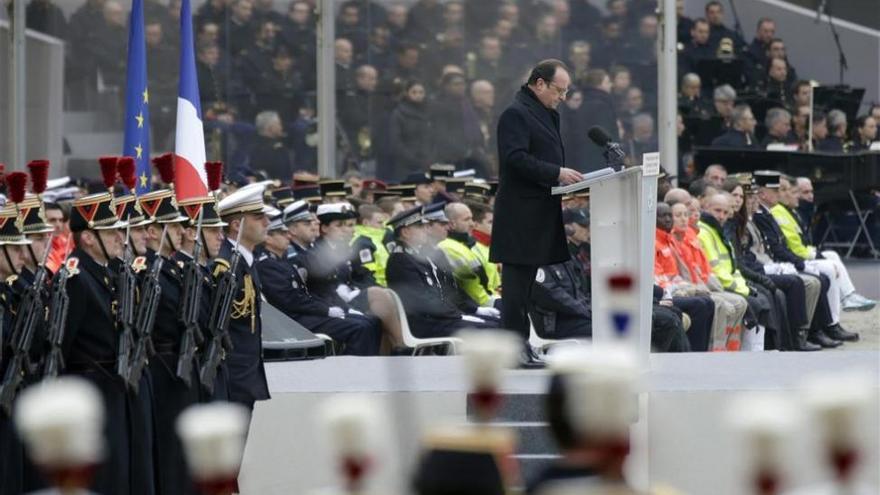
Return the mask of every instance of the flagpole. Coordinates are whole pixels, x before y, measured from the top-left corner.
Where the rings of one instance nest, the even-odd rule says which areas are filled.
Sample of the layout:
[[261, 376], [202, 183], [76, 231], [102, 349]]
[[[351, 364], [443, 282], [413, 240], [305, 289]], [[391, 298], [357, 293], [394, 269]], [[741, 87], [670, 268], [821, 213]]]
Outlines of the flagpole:
[[337, 176], [336, 167], [336, 110], [335, 55], [334, 51], [335, 35], [333, 0], [319, 0], [317, 7], [318, 24], [317, 35], [317, 104], [318, 126], [318, 171], [320, 176], [332, 178]]
[[9, 52], [11, 63], [11, 77], [9, 95], [11, 109], [9, 119], [11, 158], [10, 168], [14, 170], [24, 167], [26, 152], [26, 115], [25, 111], [26, 97], [26, 63], [25, 0], [13, 0], [13, 18], [10, 23], [10, 39]]

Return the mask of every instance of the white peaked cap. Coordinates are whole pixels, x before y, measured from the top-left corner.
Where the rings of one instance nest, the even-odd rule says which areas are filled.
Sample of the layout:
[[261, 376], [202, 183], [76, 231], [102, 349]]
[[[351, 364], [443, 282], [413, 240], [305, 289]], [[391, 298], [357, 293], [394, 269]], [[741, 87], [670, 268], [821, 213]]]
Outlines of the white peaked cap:
[[514, 366], [521, 351], [522, 345], [519, 339], [510, 332], [501, 330], [463, 330], [456, 335], [462, 339], [461, 351], [466, 369], [473, 389], [490, 388], [495, 388], [499, 385], [503, 370]]
[[249, 423], [248, 412], [242, 405], [224, 402], [216, 402], [208, 404], [191, 406], [179, 415], [177, 422], [177, 432], [182, 442], [187, 462], [193, 478], [201, 480], [225, 477], [238, 472], [245, 444], [245, 437]]
[[730, 428], [746, 441], [747, 454], [752, 460], [753, 465], [777, 468], [784, 464], [782, 448], [793, 433], [798, 430], [803, 418], [791, 400], [780, 396], [752, 393], [746, 393], [735, 397], [727, 411], [725, 419]]
[[352, 456], [357, 457], [371, 457], [376, 454], [382, 440], [384, 428], [382, 407], [375, 399], [366, 396], [345, 394], [332, 397], [326, 400], [319, 409], [317, 419], [323, 428], [323, 432], [332, 453], [338, 459]]
[[46, 185], [46, 190], [51, 190], [61, 188], [68, 185], [71, 181], [70, 176], [66, 176], [58, 178], [52, 179], [48, 179]]
[[238, 213], [268, 213], [271, 211], [268, 206], [263, 204], [263, 195], [266, 185], [264, 182], [253, 183], [238, 189], [222, 199], [217, 205], [218, 215], [225, 216]]
[[564, 381], [569, 399], [567, 405], [572, 424], [578, 432], [589, 437], [598, 437], [619, 436], [627, 434], [630, 425], [638, 419], [639, 366], [637, 357], [633, 349], [621, 343], [595, 343], [591, 345], [584, 345], [583, 355], [584, 363], [581, 371], [572, 372]]
[[812, 415], [827, 441], [838, 446], [861, 444], [863, 435], [859, 423], [868, 406], [877, 393], [877, 385], [867, 373], [848, 372], [828, 373], [806, 379], [803, 384], [802, 395], [806, 408]]
[[17, 402], [15, 410], [15, 423], [33, 461], [38, 465], [53, 467], [72, 467], [98, 463], [103, 458], [104, 450], [103, 428], [105, 416], [103, 400], [95, 386], [83, 379], [74, 377], [64, 377], [36, 385], [22, 392]]

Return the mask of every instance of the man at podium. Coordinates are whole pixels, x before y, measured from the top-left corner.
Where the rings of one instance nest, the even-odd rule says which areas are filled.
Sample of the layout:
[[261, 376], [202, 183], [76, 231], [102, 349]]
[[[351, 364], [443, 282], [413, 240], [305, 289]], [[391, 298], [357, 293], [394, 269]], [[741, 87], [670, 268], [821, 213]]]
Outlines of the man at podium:
[[568, 70], [560, 60], [548, 59], [537, 64], [509, 107], [501, 114], [498, 125], [499, 187], [496, 200], [490, 257], [491, 262], [502, 263], [502, 325], [521, 336], [525, 345], [520, 366], [527, 368], [542, 367], [541, 363], [528, 344], [529, 326], [527, 305], [538, 266], [563, 262], [570, 259], [562, 219], [561, 198], [551, 195], [551, 188], [559, 184], [568, 185], [582, 180], [582, 174], [564, 166], [565, 157], [560, 130], [560, 116], [556, 109], [567, 95], [571, 80]]

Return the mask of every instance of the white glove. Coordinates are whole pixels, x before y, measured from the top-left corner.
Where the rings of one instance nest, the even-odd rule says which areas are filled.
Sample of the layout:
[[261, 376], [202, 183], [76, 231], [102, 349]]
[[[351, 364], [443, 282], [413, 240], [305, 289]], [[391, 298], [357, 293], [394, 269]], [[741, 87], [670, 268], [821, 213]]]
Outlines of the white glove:
[[352, 289], [345, 284], [341, 284], [336, 288], [336, 293], [347, 303], [352, 300], [360, 294], [360, 289]]
[[818, 276], [820, 275], [820, 272], [815, 264], [811, 263], [805, 263], [805, 265], [804, 272]]
[[344, 318], [345, 316], [345, 312], [342, 308], [338, 307], [330, 307], [328, 311], [328, 316], [334, 318]]
[[461, 315], [461, 320], [470, 322], [475, 323], [485, 323], [485, 320], [482, 319], [474, 316], [468, 315]]
[[362, 316], [365, 314], [361, 312], [352, 308], [349, 308], [348, 310], [348, 314], [351, 315], [357, 315]]
[[493, 307], [479, 307], [476, 311], [476, 315], [483, 317], [496, 318], [500, 318], [500, 311]]

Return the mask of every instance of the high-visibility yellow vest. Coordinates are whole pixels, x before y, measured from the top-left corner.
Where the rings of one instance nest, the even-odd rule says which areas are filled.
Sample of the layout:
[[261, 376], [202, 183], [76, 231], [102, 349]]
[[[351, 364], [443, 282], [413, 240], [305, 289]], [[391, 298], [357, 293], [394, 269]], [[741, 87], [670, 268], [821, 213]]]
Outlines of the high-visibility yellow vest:
[[492, 293], [497, 293], [498, 289], [501, 285], [501, 277], [498, 269], [498, 265], [489, 260], [489, 246], [477, 242], [471, 249], [476, 254], [480, 261], [487, 277], [487, 289]]
[[453, 239], [448, 238], [438, 243], [438, 247], [446, 253], [452, 267], [455, 280], [465, 293], [479, 305], [484, 306], [488, 304], [491, 295], [480, 279], [479, 272], [482, 268], [482, 264], [476, 253], [463, 243]]
[[770, 209], [771, 214], [780, 227], [788, 247], [794, 254], [803, 259], [813, 259], [817, 256], [815, 247], [806, 245], [803, 242], [802, 231], [798, 222], [789, 209], [779, 203]]
[[[390, 256], [386, 247], [383, 242], [386, 233], [386, 229], [373, 227], [362, 225], [356, 225], [354, 229], [354, 233], [352, 241], [352, 246], [356, 246], [357, 251], [354, 255], [358, 256], [363, 266], [372, 272], [375, 279], [378, 284], [383, 287], [387, 286], [385, 272], [388, 260]], [[375, 247], [373, 250], [360, 245], [359, 237], [364, 237], [370, 240]]]
[[716, 229], [702, 221], [698, 222], [699, 230], [698, 238], [711, 268], [713, 272], [725, 289], [747, 297], [750, 292], [745, 280], [739, 270], [734, 268], [732, 254]]

